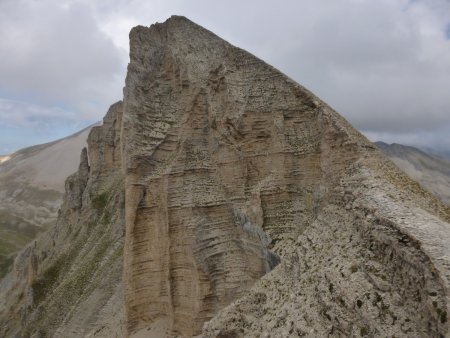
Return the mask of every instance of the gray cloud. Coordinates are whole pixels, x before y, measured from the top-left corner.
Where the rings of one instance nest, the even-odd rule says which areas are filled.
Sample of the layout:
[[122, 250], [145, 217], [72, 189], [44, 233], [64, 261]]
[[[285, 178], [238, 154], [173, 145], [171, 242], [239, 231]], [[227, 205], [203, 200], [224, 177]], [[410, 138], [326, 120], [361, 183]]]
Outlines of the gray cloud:
[[40, 1], [24, 0], [4, 1], [0, 2], [0, 54], [2, 58], [0, 65], [0, 90], [4, 96], [14, 97], [30, 102], [46, 105], [62, 105], [78, 112], [80, 120], [96, 118], [105, 111], [107, 104], [120, 98], [120, 88], [123, 82], [123, 72], [125, 67], [126, 53], [117, 48], [109, 38], [102, 32], [89, 8], [81, 3], [64, 6], [63, 2], [47, 0]]

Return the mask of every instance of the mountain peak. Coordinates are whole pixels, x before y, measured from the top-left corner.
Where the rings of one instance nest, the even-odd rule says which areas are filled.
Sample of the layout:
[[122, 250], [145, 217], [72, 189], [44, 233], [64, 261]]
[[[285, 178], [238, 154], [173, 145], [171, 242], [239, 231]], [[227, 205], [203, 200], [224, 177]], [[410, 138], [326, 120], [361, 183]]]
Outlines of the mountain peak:
[[21, 254], [0, 295], [5, 304], [18, 304], [11, 313], [0, 312], [0, 335], [32, 336], [36, 333], [52, 336], [108, 336], [153, 337], [258, 337], [270, 332], [271, 336], [302, 335], [326, 336], [333, 335], [414, 336], [447, 334], [450, 239], [450, 210], [402, 173], [342, 117], [314, 95], [265, 62], [186, 19], [174, 17], [161, 24], [134, 28], [130, 34], [130, 58], [122, 103], [111, 106], [102, 126], [92, 129], [79, 171], [66, 181], [66, 196], [57, 225]]

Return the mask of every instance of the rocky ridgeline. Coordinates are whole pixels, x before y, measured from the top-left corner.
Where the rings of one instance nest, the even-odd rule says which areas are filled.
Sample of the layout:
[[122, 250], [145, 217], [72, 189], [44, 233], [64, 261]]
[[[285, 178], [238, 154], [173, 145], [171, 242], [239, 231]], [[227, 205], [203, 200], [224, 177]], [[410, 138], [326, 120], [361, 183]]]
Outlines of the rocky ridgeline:
[[16, 260], [13, 272], [2, 281], [0, 303], [0, 336], [101, 337], [294, 337], [301, 336], [444, 337], [448, 335], [450, 236], [450, 210], [399, 171], [377, 149], [325, 103], [269, 65], [184, 18], [174, 16], [162, 24], [134, 28], [130, 34], [130, 58], [123, 103], [113, 104], [101, 127], [94, 127], [88, 139], [88, 151], [83, 151], [79, 172], [67, 179], [65, 199], [57, 225], [27, 248]]

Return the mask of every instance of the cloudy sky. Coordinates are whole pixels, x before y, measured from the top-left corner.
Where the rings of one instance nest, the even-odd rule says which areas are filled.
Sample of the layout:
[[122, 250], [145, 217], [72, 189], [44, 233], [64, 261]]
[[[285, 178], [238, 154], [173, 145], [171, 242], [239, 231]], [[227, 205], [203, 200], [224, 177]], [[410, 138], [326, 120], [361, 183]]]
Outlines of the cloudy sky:
[[121, 99], [128, 56], [128, 33], [131, 27], [165, 21], [171, 14], [184, 15], [232, 43], [249, 51], [278, 68], [325, 100], [372, 140], [381, 140], [450, 150], [450, 0], [307, 0], [277, 1], [125, 0], [0, 0], [0, 154], [8, 153], [22, 147], [52, 140], [65, 136], [101, 119], [110, 104]]

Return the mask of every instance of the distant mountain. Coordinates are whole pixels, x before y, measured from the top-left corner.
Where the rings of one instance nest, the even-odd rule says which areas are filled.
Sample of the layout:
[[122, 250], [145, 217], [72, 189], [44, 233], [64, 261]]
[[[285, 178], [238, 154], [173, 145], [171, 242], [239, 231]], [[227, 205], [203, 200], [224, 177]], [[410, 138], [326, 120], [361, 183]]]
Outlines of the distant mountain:
[[450, 162], [450, 150], [439, 150], [428, 148], [423, 148], [422, 150], [427, 153], [438, 157]]
[[52, 142], [25, 148], [9, 155], [0, 155], [0, 278], [6, 273], [14, 258], [15, 254], [56, 220], [58, 210], [62, 201], [65, 178], [77, 170], [79, 162], [79, 155], [82, 149], [86, 144], [86, 140], [91, 126], [77, 133], [65, 138]]
[[445, 158], [439, 156], [413, 147], [394, 143], [389, 145], [383, 142], [374, 142], [395, 164], [412, 178], [420, 183], [426, 189], [442, 199], [445, 203], [450, 205], [450, 161]]

